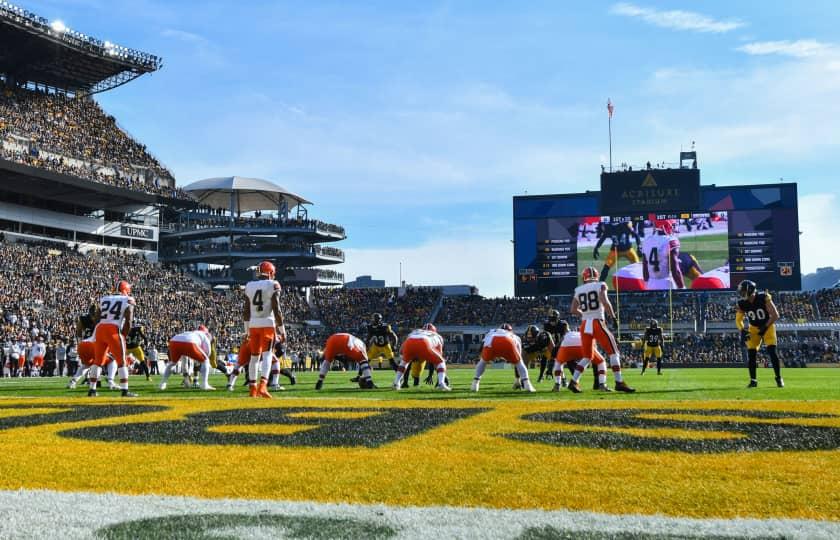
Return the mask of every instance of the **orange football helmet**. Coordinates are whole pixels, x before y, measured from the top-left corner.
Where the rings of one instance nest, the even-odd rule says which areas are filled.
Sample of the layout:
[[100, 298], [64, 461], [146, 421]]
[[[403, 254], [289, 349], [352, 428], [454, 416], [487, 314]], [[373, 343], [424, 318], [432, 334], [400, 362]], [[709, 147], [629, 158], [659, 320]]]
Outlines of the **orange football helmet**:
[[429, 331], [437, 333], [437, 330], [435, 326], [431, 323], [427, 323], [423, 326], [423, 330]]
[[120, 280], [117, 286], [117, 290], [119, 293], [127, 296], [131, 294], [132, 288], [131, 284], [128, 281]]
[[599, 281], [599, 273], [597, 269], [591, 266], [585, 268], [582, 272], [582, 278], [584, 283], [595, 281]]
[[275, 265], [269, 261], [264, 261], [259, 264], [258, 271], [258, 275], [266, 276], [273, 279], [276, 273]]

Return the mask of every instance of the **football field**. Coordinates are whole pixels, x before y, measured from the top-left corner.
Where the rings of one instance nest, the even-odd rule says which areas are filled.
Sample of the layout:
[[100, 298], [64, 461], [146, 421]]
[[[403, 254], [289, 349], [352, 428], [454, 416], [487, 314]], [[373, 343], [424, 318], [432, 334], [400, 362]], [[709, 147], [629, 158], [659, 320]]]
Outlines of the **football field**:
[[[331, 371], [322, 392], [314, 392], [315, 373], [299, 374], [299, 382], [271, 400], [247, 399], [245, 390], [207, 392], [181, 388], [174, 377], [165, 393], [135, 376], [130, 383], [140, 398], [124, 399], [104, 389], [98, 398], [87, 398], [84, 390], [65, 390], [60, 379], [0, 379], [0, 480], [0, 537], [131, 538], [419, 538], [432, 534], [445, 538], [839, 538], [840, 526], [840, 368], [785, 370], [786, 389], [775, 388], [771, 370], [761, 369], [758, 389], [747, 389], [745, 369], [670, 369], [661, 376], [625, 371], [637, 394], [593, 393], [589, 373], [583, 381], [584, 394], [550, 393], [551, 383], [538, 383], [536, 395], [513, 390], [511, 369], [488, 369], [478, 394], [468, 392], [473, 370], [451, 369], [453, 393], [440, 393], [425, 385], [396, 392], [391, 389], [392, 372], [375, 371], [378, 390], [359, 390], [347, 381], [352, 374]], [[220, 376], [210, 382], [224, 388]]]

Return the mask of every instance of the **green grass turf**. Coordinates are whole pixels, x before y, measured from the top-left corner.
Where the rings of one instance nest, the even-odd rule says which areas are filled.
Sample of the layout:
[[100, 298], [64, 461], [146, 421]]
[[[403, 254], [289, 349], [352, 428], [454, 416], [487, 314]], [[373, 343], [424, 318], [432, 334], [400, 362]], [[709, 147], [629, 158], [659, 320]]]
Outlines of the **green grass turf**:
[[[706, 272], [724, 265], [728, 260], [728, 234], [724, 233], [702, 236], [694, 236], [688, 233], [680, 237], [681, 251], [690, 253], [696, 258], [703, 272]], [[588, 248], [578, 252], [578, 284], [582, 284], [581, 271], [588, 266], [593, 266], [600, 271], [609, 252], [607, 248], [602, 246], [599, 252], [600, 258], [596, 261], [592, 256], [592, 249]], [[629, 261], [620, 257], [617, 264], [610, 271], [610, 275], [614, 275], [616, 269], [626, 265]], [[691, 280], [686, 278], [686, 286], [690, 288]]]
[[[654, 368], [641, 377], [637, 369], [627, 369], [623, 372], [628, 383], [638, 389], [636, 394], [598, 393], [591, 390], [592, 378], [590, 369], [581, 381], [584, 394], [575, 395], [565, 389], [559, 393], [551, 393], [552, 382], [535, 383], [538, 393], [532, 394], [512, 390], [513, 373], [511, 369], [487, 369], [481, 383], [481, 391], [477, 394], [469, 392], [474, 370], [467, 368], [454, 368], [448, 373], [454, 390], [450, 393], [439, 392], [424, 384], [399, 391], [392, 391], [393, 371], [378, 370], [374, 372], [374, 380], [380, 388], [373, 390], [361, 390], [349, 380], [353, 373], [330, 372], [321, 391], [313, 390], [318, 373], [310, 372], [299, 373], [297, 386], [285, 385], [287, 391], [276, 393], [277, 397], [312, 398], [354, 398], [388, 400], [419, 399], [443, 400], [500, 399], [529, 400], [727, 400], [840, 400], [840, 368], [783, 369], [786, 388], [775, 388], [772, 369], [759, 368], [759, 388], [747, 389], [748, 376], [745, 368], [664, 369], [662, 376], [657, 376]], [[158, 376], [153, 377], [153, 382], [147, 382], [140, 376], [131, 376], [130, 387], [144, 399], [200, 398], [235, 399], [247, 397], [247, 392], [240, 378], [233, 393], [224, 390], [225, 381], [221, 375], [211, 376], [211, 382], [218, 390], [210, 392], [182, 388], [180, 375], [171, 377], [167, 391], [157, 391]], [[72, 397], [87, 402], [86, 389], [67, 390], [65, 378], [0, 378], [0, 399], [27, 397]], [[118, 392], [100, 388], [100, 397], [118, 397]], [[538, 371], [531, 369], [531, 377], [535, 382]]]

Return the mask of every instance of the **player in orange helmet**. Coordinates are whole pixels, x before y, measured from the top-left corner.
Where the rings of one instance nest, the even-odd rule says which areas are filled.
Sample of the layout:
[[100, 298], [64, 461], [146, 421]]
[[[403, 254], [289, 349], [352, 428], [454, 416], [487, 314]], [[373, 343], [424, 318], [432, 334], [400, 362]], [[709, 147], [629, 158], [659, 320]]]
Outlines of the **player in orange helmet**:
[[264, 261], [258, 265], [257, 279], [246, 283], [243, 308], [243, 320], [249, 336], [250, 349], [249, 374], [249, 396], [254, 397], [272, 398], [267, 388], [272, 359], [272, 351], [276, 341], [285, 342], [286, 336], [284, 321], [279, 302], [280, 285], [275, 279], [276, 269], [270, 261]]
[[367, 389], [376, 388], [372, 380], [372, 374], [365, 344], [362, 340], [349, 333], [337, 333], [332, 335], [327, 339], [323, 352], [323, 357], [319, 371], [319, 377], [315, 387], [316, 390], [321, 390], [325, 378], [329, 371], [333, 361], [337, 359], [350, 361], [358, 364], [360, 374], [358, 383], [360, 388]]
[[[580, 333], [581, 337], [581, 348], [583, 357], [576, 367], [569, 389], [576, 393], [580, 392], [579, 381], [580, 377], [584, 371], [593, 360], [596, 342], [606, 352], [609, 358], [615, 381], [615, 389], [624, 392], [632, 392], [636, 391], [624, 382], [621, 370], [618, 345], [614, 337], [606, 325], [605, 314], [615, 319], [615, 313], [607, 295], [607, 288], [605, 283], [599, 281], [599, 272], [593, 267], [587, 267], [582, 271], [583, 284], [575, 289], [570, 312], [581, 317]], [[601, 391], [610, 391], [605, 383], [598, 386]]]
[[105, 365], [109, 352], [113, 357], [117, 367], [120, 380], [120, 388], [123, 397], [136, 397], [136, 394], [128, 391], [128, 368], [126, 364], [126, 343], [125, 338], [131, 326], [135, 302], [131, 294], [131, 285], [125, 280], [118, 282], [115, 294], [109, 294], [100, 298], [95, 317], [98, 321], [94, 333], [94, 356], [88, 377], [90, 386], [88, 396], [97, 396], [96, 384], [101, 371], [101, 367]]
[[522, 358], [522, 345], [520, 337], [513, 333], [512, 325], [505, 323], [498, 328], [488, 331], [484, 338], [480, 359], [477, 365], [471, 388], [473, 392], [479, 392], [480, 380], [487, 363], [492, 362], [497, 359], [502, 359], [513, 365], [519, 376], [521, 388], [529, 392], [536, 392], [529, 379], [527, 367]]
[[415, 330], [408, 335], [401, 348], [401, 359], [393, 386], [394, 390], [400, 390], [403, 377], [407, 366], [414, 361], [425, 361], [434, 366], [437, 373], [438, 383], [436, 388], [443, 391], [452, 391], [446, 382], [446, 363], [443, 354], [443, 338], [438, 334], [435, 325], [428, 323], [421, 329]]

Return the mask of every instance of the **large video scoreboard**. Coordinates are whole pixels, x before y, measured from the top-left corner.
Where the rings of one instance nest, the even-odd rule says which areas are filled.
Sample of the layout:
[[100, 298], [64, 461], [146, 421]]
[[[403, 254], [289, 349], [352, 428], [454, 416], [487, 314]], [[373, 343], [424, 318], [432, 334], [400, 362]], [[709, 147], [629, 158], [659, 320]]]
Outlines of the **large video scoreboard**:
[[794, 183], [723, 187], [699, 185], [699, 171], [678, 169], [609, 174], [602, 178], [602, 191], [576, 194], [514, 197], [515, 291], [516, 296], [537, 296], [570, 293], [580, 282], [580, 274], [586, 265], [609, 273], [605, 279], [611, 288], [626, 291], [681, 289], [707, 290], [735, 288], [742, 279], [753, 279], [762, 289], [797, 290], [801, 288], [798, 232], [797, 187]]

